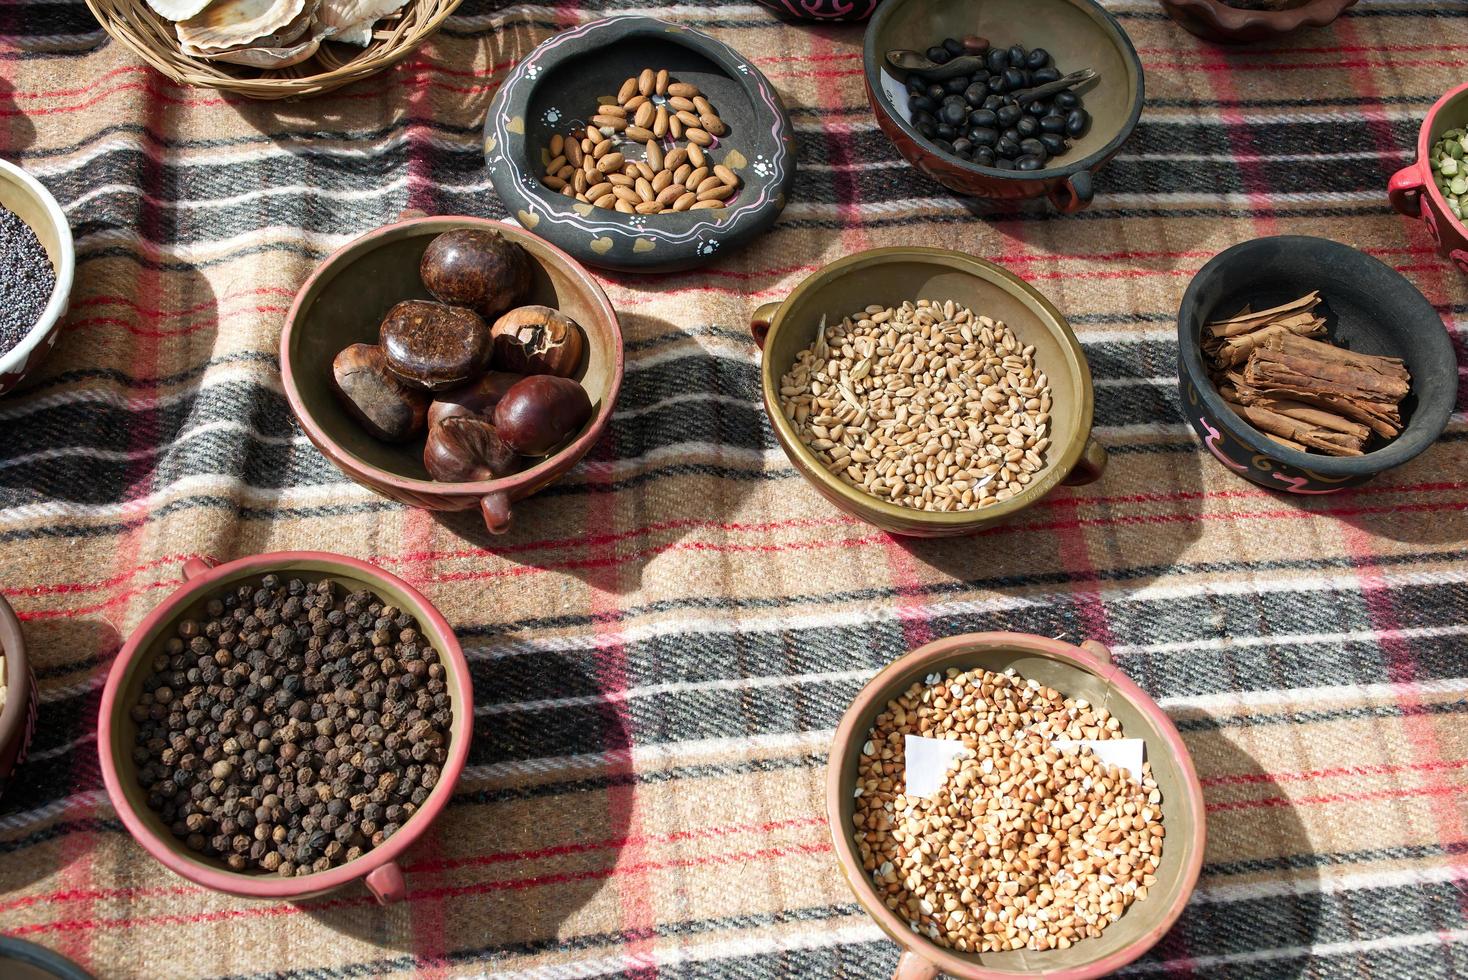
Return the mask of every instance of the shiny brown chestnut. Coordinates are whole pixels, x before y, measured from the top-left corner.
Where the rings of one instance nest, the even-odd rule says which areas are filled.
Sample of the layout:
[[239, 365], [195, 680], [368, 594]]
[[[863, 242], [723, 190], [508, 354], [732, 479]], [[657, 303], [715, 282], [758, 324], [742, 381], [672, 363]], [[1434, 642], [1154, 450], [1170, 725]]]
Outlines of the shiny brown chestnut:
[[333, 361], [331, 378], [333, 389], [349, 413], [372, 437], [389, 442], [405, 442], [415, 437], [424, 429], [429, 403], [427, 395], [406, 385], [389, 370], [385, 353], [380, 346], [358, 343], [343, 349]]
[[495, 426], [501, 438], [515, 451], [528, 456], [545, 456], [577, 432], [592, 414], [592, 404], [585, 390], [575, 381], [551, 375], [535, 375], [524, 379], [512, 386], [495, 408]]
[[494, 425], [483, 418], [459, 416], [445, 419], [431, 428], [424, 448], [424, 465], [432, 479], [442, 482], [456, 483], [489, 481], [508, 475], [519, 469], [519, 462], [515, 453], [498, 434]]
[[494, 362], [500, 368], [524, 375], [547, 374], [570, 378], [581, 361], [584, 344], [583, 332], [573, 319], [552, 308], [538, 305], [529, 305], [512, 309], [496, 320], [491, 330], [494, 348]]
[[442, 233], [430, 242], [420, 261], [420, 278], [429, 292], [442, 302], [466, 306], [490, 321], [520, 302], [530, 290], [532, 275], [531, 260], [523, 247], [495, 231], [465, 228]]
[[428, 411], [428, 423], [430, 427], [447, 418], [454, 417], [480, 417], [492, 420], [495, 407], [513, 385], [523, 379], [523, 375], [504, 371], [490, 371], [469, 384], [437, 394]]
[[447, 389], [464, 383], [480, 374], [488, 367], [493, 351], [492, 340], [487, 322], [471, 310], [423, 300], [407, 300], [392, 306], [380, 327], [380, 342], [387, 358], [388, 367], [408, 385], [431, 391]]

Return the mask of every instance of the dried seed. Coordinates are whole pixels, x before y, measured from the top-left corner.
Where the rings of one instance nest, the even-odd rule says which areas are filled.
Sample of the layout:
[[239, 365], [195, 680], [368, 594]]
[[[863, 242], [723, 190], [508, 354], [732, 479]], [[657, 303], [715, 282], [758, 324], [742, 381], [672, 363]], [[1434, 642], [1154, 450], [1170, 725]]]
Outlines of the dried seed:
[[553, 159], [562, 156], [564, 152], [565, 138], [560, 134], [554, 134], [551, 138], [549, 145], [549, 154]]
[[729, 197], [735, 189], [715, 180], [715, 178], [708, 178], [716, 181], [715, 185], [706, 190], [696, 192], [698, 201], [703, 202], [713, 200], [723, 201]]
[[667, 95], [691, 99], [701, 95], [700, 90], [692, 84], [679, 82], [680, 83], [672, 83], [668, 86]]
[[683, 122], [675, 115], [669, 114], [667, 117], [667, 132], [675, 139], [682, 139], [684, 136], [685, 128]]
[[646, 178], [640, 177], [635, 181], [634, 189], [643, 202], [650, 202], [654, 200], [656, 196], [649, 181]]
[[656, 114], [656, 108], [651, 101], [647, 101], [637, 108], [635, 115], [633, 118], [634, 124], [645, 129], [649, 127]]
[[720, 118], [715, 115], [704, 114], [699, 116], [700, 124], [700, 128], [707, 132], [713, 136], [724, 136], [727, 132], [727, 128]]
[[641, 95], [651, 97], [656, 91], [656, 75], [653, 69], [645, 67], [638, 77], [638, 90]]
[[656, 138], [654, 132], [640, 126], [633, 125], [625, 128], [624, 132], [625, 138], [641, 143], [645, 143]]
[[687, 192], [677, 199], [672, 206], [672, 210], [677, 211], [686, 211], [691, 209], [696, 205], [697, 201], [696, 195], [691, 192]]
[[567, 186], [567, 182], [556, 176], [548, 175], [542, 178], [542, 182], [545, 186], [554, 190], [561, 190]]
[[617, 101], [624, 105], [639, 92], [639, 87], [638, 78], [628, 78], [622, 85], [618, 93]]
[[707, 165], [707, 159], [701, 147], [696, 144], [690, 144], [687, 148], [689, 161], [696, 167], [703, 167]]
[[667, 101], [668, 106], [674, 111], [687, 111], [692, 112], [696, 110], [696, 103], [684, 97], [676, 96], [670, 96]]
[[644, 202], [634, 206], [638, 214], [655, 214], [660, 212], [665, 209], [662, 204], [655, 202]]
[[609, 174], [616, 171], [624, 165], [624, 158], [622, 153], [618, 152], [611, 152], [598, 159], [596, 164], [596, 168], [600, 173]]
[[698, 200], [690, 206], [690, 210], [717, 209], [723, 209], [725, 206], [725, 201], [716, 199], [707, 199], [705, 200]]
[[593, 117], [592, 121], [595, 125], [604, 130], [609, 129], [618, 132], [625, 130], [627, 126], [627, 119], [620, 117], [599, 114]]
[[657, 138], [661, 139], [669, 134], [670, 130], [670, 115], [665, 107], [659, 106], [654, 121], [652, 129]]
[[675, 116], [687, 127], [696, 127], [700, 126], [700, 120], [698, 115], [692, 112], [679, 110]]
[[740, 182], [738, 177], [733, 171], [723, 164], [718, 164], [713, 167], [713, 173], [724, 183], [732, 187], [737, 187]]
[[661, 69], [656, 73], [654, 88], [657, 95], [667, 95], [670, 82], [669, 72], [665, 69]]

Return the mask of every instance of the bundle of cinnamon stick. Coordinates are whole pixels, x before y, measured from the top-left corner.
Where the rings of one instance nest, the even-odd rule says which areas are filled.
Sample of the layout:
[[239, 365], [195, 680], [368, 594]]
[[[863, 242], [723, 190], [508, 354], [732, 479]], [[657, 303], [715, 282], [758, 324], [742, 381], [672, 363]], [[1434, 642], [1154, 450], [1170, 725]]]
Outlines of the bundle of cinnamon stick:
[[1206, 324], [1202, 349], [1212, 362], [1211, 376], [1219, 392], [1237, 414], [1274, 441], [1289, 448], [1341, 456], [1362, 456], [1373, 432], [1387, 439], [1395, 438], [1402, 426], [1399, 406], [1410, 390], [1410, 375], [1401, 359], [1356, 353], [1334, 346], [1326, 336], [1325, 321], [1315, 311], [1321, 299], [1317, 290], [1290, 303], [1254, 313], [1247, 306], [1233, 317]]

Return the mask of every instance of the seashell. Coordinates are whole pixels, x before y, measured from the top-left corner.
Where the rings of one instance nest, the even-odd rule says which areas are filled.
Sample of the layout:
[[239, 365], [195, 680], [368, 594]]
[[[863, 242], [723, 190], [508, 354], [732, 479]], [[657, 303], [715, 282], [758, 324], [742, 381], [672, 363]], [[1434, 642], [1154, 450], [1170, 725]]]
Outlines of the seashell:
[[406, 4], [406, 0], [322, 0], [316, 17], [320, 23], [336, 29], [333, 40], [365, 47], [371, 42], [373, 28], [377, 21], [398, 11]]
[[171, 21], [181, 21], [196, 16], [211, 4], [214, 0], [147, 0], [148, 5], [154, 12]]
[[306, 0], [217, 0], [199, 14], [176, 25], [177, 34], [181, 43], [198, 52], [222, 52], [250, 45], [283, 31], [295, 22], [307, 5]]
[[202, 53], [195, 56], [208, 60], [266, 69], [275, 69], [289, 67], [303, 62], [314, 56], [320, 46], [323, 36], [313, 35], [303, 42], [289, 47], [265, 47], [247, 46], [222, 52]]

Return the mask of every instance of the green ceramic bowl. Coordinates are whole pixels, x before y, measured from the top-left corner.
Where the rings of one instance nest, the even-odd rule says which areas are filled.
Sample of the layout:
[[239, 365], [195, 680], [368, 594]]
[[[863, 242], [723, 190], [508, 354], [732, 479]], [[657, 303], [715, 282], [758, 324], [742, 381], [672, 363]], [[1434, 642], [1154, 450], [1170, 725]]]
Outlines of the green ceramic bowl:
[[[1090, 437], [1093, 413], [1093, 389], [1085, 354], [1063, 316], [1042, 294], [1013, 274], [992, 263], [959, 252], [934, 248], [894, 247], [861, 252], [841, 259], [807, 278], [783, 301], [758, 308], [750, 327], [763, 352], [761, 375], [765, 408], [776, 437], [794, 466], [817, 490], [840, 509], [894, 534], [934, 537], [972, 534], [1035, 503], [1057, 486], [1089, 483], [1099, 478], [1106, 463], [1106, 452]], [[1035, 345], [1037, 362], [1049, 376], [1052, 391], [1051, 442], [1045, 466], [1020, 494], [980, 510], [941, 513], [916, 510], [879, 499], [840, 480], [826, 470], [812, 451], [804, 445], [778, 405], [779, 382], [801, 351], [813, 343], [823, 315], [832, 323], [868, 305], [894, 306], [921, 299], [949, 300], [1006, 323], [1023, 343]]]

